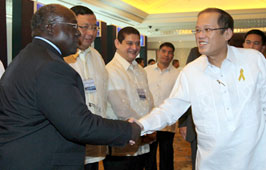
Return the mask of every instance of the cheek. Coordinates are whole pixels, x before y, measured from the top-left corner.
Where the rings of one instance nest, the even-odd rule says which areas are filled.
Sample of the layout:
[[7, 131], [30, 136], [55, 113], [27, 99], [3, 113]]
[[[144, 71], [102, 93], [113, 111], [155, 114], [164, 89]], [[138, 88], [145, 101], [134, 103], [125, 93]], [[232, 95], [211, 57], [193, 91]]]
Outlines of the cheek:
[[95, 31], [93, 35], [94, 38], [98, 37], [97, 36], [97, 32], [99, 31]]
[[260, 45], [256, 45], [253, 47], [257, 50], [260, 50], [262, 47]]

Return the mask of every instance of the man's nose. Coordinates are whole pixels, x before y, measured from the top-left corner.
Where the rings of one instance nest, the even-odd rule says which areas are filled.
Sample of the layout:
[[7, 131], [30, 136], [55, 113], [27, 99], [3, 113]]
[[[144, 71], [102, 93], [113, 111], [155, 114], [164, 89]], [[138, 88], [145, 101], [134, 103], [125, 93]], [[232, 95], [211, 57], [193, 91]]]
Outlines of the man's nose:
[[138, 48], [138, 45], [134, 44], [130, 47], [135, 50]]

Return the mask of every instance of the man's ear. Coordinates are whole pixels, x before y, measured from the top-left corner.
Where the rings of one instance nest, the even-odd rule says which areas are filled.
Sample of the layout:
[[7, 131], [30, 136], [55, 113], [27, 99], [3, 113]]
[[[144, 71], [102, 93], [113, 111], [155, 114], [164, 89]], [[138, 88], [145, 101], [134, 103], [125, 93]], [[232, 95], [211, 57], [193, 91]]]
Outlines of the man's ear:
[[233, 31], [229, 28], [225, 30], [224, 35], [226, 41], [228, 41], [232, 38], [233, 34]]
[[263, 45], [261, 51], [263, 54], [266, 49], [266, 45]]
[[116, 48], [117, 50], [119, 46], [120, 44], [120, 43], [118, 39], [115, 39], [114, 42]]
[[45, 26], [46, 30], [48, 35], [53, 35], [54, 33], [54, 24], [48, 24], [46, 25]]

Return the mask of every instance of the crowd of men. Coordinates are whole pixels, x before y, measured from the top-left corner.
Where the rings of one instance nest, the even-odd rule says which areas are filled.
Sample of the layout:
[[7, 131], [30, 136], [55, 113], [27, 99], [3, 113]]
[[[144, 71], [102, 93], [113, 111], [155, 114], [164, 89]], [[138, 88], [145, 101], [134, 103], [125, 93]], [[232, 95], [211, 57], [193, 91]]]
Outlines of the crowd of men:
[[125, 27], [120, 30], [114, 42], [116, 49], [113, 59], [106, 65], [98, 51], [91, 46], [97, 35], [96, 15], [89, 8], [82, 6], [76, 6], [69, 9], [59, 4], [50, 4], [42, 7], [34, 14], [31, 23], [33, 40], [15, 58], [5, 71], [0, 62], [0, 77], [4, 73], [0, 81], [0, 170], [7, 170], [40, 170], [59, 169], [70, 170], [74, 169], [99, 170], [98, 162], [103, 160], [105, 170], [157, 170], [156, 153], [159, 144], [159, 170], [173, 170], [173, 141], [176, 129], [176, 123], [183, 114], [188, 116], [184, 117], [185, 121], [191, 120], [191, 124], [185, 123], [179, 131], [186, 140], [189, 134], [188, 126], [192, 127], [194, 134], [192, 151], [193, 169], [200, 170], [265, 170], [266, 134], [265, 126], [266, 110], [266, 62], [263, 53], [265, 49], [265, 34], [258, 30], [252, 30], [247, 33], [242, 48], [238, 48], [228, 45], [229, 40], [233, 37], [234, 22], [230, 14], [218, 8], [208, 8], [202, 11], [198, 15], [195, 31], [195, 35], [197, 46], [196, 51], [200, 53], [189, 58], [187, 64], [182, 70], [178, 69], [180, 61], [174, 59], [175, 46], [169, 42], [162, 43], [158, 50], [157, 62], [150, 60], [152, 64], [144, 68], [142, 59], [138, 64], [136, 59], [140, 51], [140, 34], [138, 30], [132, 27]]

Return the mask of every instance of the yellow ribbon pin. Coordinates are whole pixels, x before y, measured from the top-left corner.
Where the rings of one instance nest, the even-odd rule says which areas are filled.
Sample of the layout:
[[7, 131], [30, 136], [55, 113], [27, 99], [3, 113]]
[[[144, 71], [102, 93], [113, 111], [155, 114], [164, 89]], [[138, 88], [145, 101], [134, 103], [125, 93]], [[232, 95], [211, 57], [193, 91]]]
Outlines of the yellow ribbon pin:
[[244, 71], [241, 67], [240, 74], [240, 75], [238, 79], [240, 82], [241, 78], [242, 78], [244, 82], [245, 78], [243, 73]]

